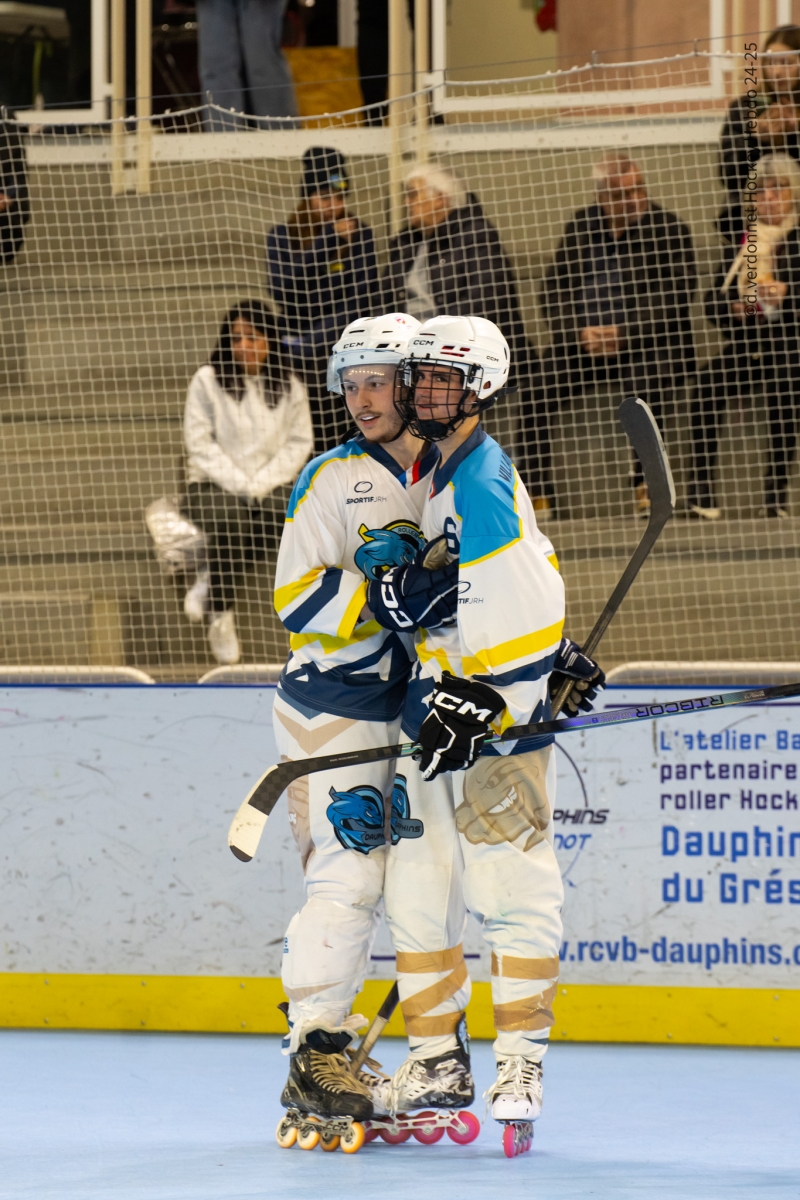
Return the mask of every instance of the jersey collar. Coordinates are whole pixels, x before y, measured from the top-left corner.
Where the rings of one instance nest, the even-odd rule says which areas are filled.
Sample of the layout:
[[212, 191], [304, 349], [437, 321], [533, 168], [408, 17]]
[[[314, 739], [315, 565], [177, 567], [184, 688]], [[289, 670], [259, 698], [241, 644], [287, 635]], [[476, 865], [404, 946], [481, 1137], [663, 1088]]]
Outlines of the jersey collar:
[[399, 463], [379, 444], [370, 442], [359, 432], [353, 440], [370, 456], [384, 467], [405, 487], [416, 482], [430, 472], [439, 457], [439, 450], [435, 444], [431, 444], [425, 455], [407, 470], [401, 467]]
[[432, 483], [431, 496], [435, 495], [441, 492], [451, 480], [457, 469], [464, 460], [479, 446], [485, 441], [488, 436], [480, 422], [467, 439], [449, 458], [445, 463], [440, 465], [435, 471]]

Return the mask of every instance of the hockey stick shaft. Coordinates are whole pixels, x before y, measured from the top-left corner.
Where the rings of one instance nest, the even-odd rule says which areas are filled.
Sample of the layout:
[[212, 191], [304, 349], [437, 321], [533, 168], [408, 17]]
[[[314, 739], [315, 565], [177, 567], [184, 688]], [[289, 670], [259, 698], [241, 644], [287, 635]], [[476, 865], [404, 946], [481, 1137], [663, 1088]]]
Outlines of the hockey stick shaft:
[[397, 981], [392, 986], [371, 1023], [358, 1048], [351, 1058], [351, 1064], [354, 1074], [363, 1065], [389, 1021], [399, 1001], [399, 991]]
[[[618, 417], [641, 464], [650, 499], [650, 516], [645, 532], [627, 566], [582, 647], [583, 654], [592, 656], [674, 510], [675, 492], [671, 472], [659, 431], [651, 411], [644, 401], [636, 397], [627, 397], [618, 408]], [[552, 710], [555, 716], [561, 710], [574, 684], [574, 679], [565, 678], [552, 701]]]
[[[556, 735], [576, 731], [694, 713], [746, 704], [769, 702], [800, 695], [800, 682], [768, 687], [617, 709], [510, 727], [501, 737], [493, 736], [486, 738], [486, 745], [552, 734]], [[270, 768], [252, 790], [247, 802], [263, 814], [269, 815], [286, 787], [302, 775], [349, 766], [412, 756], [421, 749], [417, 743], [410, 742], [282, 763]]]

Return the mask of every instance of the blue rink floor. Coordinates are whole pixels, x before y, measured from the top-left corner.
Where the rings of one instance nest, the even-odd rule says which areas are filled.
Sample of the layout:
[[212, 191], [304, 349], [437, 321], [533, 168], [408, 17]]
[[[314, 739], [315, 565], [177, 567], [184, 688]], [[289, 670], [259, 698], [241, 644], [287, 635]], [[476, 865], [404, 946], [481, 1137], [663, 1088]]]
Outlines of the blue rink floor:
[[[210, 1200], [261, 1197], [279, 1200], [354, 1200], [382, 1195], [416, 1200], [477, 1198], [648, 1197], [708, 1200], [715, 1197], [800, 1198], [800, 1051], [555, 1044], [546, 1061], [546, 1108], [531, 1153], [511, 1161], [502, 1156], [499, 1127], [489, 1120], [475, 1143], [462, 1148], [445, 1139], [435, 1146], [370, 1144], [355, 1156], [279, 1149], [274, 1141], [285, 1062], [273, 1037], [0, 1031], [0, 1197], [43, 1200]], [[477, 1085], [483, 1091], [494, 1073], [489, 1043], [472, 1044]], [[379, 1045], [384, 1064], [393, 1067], [400, 1060], [403, 1044], [392, 1039]]]

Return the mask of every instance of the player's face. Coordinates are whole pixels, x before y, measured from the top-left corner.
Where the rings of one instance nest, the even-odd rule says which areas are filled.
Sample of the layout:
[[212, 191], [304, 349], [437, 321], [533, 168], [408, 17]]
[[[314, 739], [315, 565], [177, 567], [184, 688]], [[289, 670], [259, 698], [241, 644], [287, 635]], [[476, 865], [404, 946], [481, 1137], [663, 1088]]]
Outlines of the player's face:
[[267, 337], [248, 322], [240, 318], [235, 321], [231, 328], [231, 344], [234, 361], [249, 375], [257, 375], [260, 371], [269, 354], [269, 343]]
[[[464, 392], [465, 381], [463, 372], [456, 368], [445, 365], [429, 364], [420, 364], [415, 370], [414, 403], [418, 417], [425, 420], [444, 421], [456, 414], [460, 400]], [[472, 406], [467, 404], [467, 411]]]
[[385, 443], [395, 441], [402, 431], [402, 423], [394, 407], [394, 392], [396, 369], [387, 363], [352, 367], [343, 372], [342, 381], [346, 403], [351, 416], [368, 441], [375, 443]]

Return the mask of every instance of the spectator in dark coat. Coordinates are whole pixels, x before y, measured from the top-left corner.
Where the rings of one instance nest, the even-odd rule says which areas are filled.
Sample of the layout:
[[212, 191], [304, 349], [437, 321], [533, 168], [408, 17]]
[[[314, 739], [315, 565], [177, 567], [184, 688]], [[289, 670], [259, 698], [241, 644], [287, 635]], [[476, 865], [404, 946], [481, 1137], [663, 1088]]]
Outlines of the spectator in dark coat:
[[[646, 399], [658, 420], [664, 394], [674, 391], [696, 367], [689, 308], [696, 288], [696, 264], [690, 233], [685, 224], [651, 200], [639, 165], [619, 154], [596, 164], [593, 175], [597, 191], [597, 202], [577, 212], [568, 223], [554, 259], [545, 276], [539, 298], [551, 331], [551, 345], [542, 362], [544, 392], [550, 409], [601, 385], [612, 385]], [[635, 462], [632, 474], [638, 514], [646, 517], [650, 506], [640, 464]]]
[[0, 120], [0, 264], [10, 265], [21, 248], [24, 236], [24, 225], [30, 220], [30, 208], [26, 174], [26, 158], [16, 122], [9, 120]]
[[[408, 224], [389, 244], [389, 260], [381, 280], [381, 311], [404, 311], [423, 321], [436, 314], [477, 315], [493, 321], [502, 330], [511, 350], [512, 373], [509, 384], [520, 388], [523, 410], [529, 417], [533, 414], [533, 394], [538, 372], [538, 357], [528, 341], [520, 310], [515, 277], [497, 231], [474, 195], [467, 193], [459, 178], [437, 166], [426, 164], [415, 167], [404, 182]], [[539, 521], [550, 514], [543, 483], [549, 464], [549, 443], [538, 438], [539, 427], [534, 420], [525, 431], [525, 451], [514, 458], [532, 496]]]
[[372, 310], [377, 282], [377, 267], [372, 229], [346, 211], [346, 199], [350, 186], [345, 160], [335, 148], [311, 147], [304, 154], [300, 204], [286, 223], [272, 228], [267, 237], [268, 285], [273, 298], [280, 307], [286, 328], [284, 342], [308, 386], [315, 432], [315, 453], [320, 453], [336, 444], [349, 421], [338, 397], [330, 398], [326, 388], [327, 358], [342, 329], [357, 316]]
[[729, 340], [722, 353], [711, 360], [699, 375], [696, 395], [691, 408], [693, 455], [688, 508], [694, 516], [714, 520], [722, 515], [714, 495], [713, 477], [717, 456], [720, 424], [728, 399], [761, 390], [768, 413], [769, 441], [764, 500], [761, 516], [786, 518], [788, 474], [795, 455], [797, 436], [797, 408], [800, 395], [797, 368], [800, 340], [800, 165], [788, 155], [765, 156], [758, 161], [755, 189], [748, 192], [744, 212], [749, 232], [740, 249], [731, 245], [705, 301], [706, 315]]
[[732, 102], [722, 131], [720, 147], [720, 178], [728, 193], [728, 199], [718, 218], [717, 225], [723, 237], [737, 245], [744, 231], [742, 199], [749, 171], [764, 154], [780, 152], [800, 161], [800, 122], [798, 118], [798, 105], [800, 101], [800, 26], [786, 25], [776, 28], [768, 37], [762, 53], [744, 62], [753, 72], [754, 85], [759, 78], [764, 82], [761, 91], [754, 86], [750, 95], [741, 96]]

